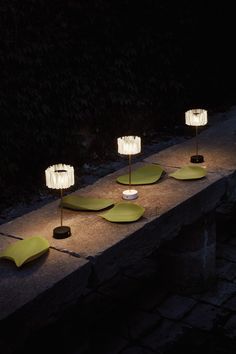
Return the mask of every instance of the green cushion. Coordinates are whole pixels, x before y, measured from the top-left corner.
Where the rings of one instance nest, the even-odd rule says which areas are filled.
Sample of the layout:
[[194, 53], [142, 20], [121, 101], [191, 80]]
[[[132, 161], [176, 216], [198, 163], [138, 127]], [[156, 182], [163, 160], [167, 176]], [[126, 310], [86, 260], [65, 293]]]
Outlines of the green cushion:
[[[164, 171], [161, 166], [160, 166], [156, 164], [149, 164], [147, 165], [142, 167], [135, 170], [131, 172], [131, 183], [132, 185], [136, 185], [151, 184], [157, 182], [160, 178], [162, 174]], [[117, 182], [123, 184], [128, 185], [129, 183], [129, 174], [125, 174], [125, 175], [120, 176], [117, 178]]]
[[181, 180], [186, 180], [199, 179], [205, 177], [207, 173], [207, 170], [204, 168], [200, 166], [188, 165], [190, 166], [185, 166], [179, 169], [174, 172], [169, 174], [170, 177]]
[[33, 260], [39, 257], [43, 254], [48, 251], [49, 247], [50, 247], [48, 242], [45, 238], [38, 236], [34, 236], [23, 240], [21, 240], [14, 242], [10, 245], [4, 250], [0, 253], [0, 258], [4, 258], [14, 261], [17, 267], [21, 266], [25, 263]]
[[113, 205], [114, 203], [112, 200], [108, 199], [97, 198], [80, 196], [76, 195], [70, 195], [63, 197], [62, 203], [63, 207], [75, 210], [81, 210], [94, 211], [101, 210]]
[[121, 202], [116, 204], [113, 208], [102, 214], [99, 215], [110, 222], [132, 222], [138, 220], [143, 214], [145, 210], [146, 209], [141, 206], [130, 202]]

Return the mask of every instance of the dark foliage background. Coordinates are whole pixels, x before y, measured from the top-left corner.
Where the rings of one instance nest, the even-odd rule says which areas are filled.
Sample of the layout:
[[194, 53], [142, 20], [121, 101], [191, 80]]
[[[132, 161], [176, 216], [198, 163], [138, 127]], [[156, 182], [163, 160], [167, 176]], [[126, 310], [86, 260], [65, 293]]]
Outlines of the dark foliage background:
[[11, 195], [20, 198], [25, 190], [32, 191], [44, 185], [44, 169], [58, 161], [73, 164], [77, 170], [85, 161], [106, 159], [116, 153], [116, 138], [121, 135], [138, 134], [145, 138], [152, 131], [168, 130], [175, 134], [176, 126], [183, 123], [184, 111], [195, 106], [204, 107], [211, 111], [219, 109], [235, 102], [233, 30], [233, 12], [222, 4], [212, 7], [188, 1], [179, 2], [174, 5], [172, 1], [144, 0], [139, 1], [127, 0], [61, 0], [57, 1], [37, 0], [9, 0], [0, 3], [0, 31], [1, 35], [0, 58], [0, 115], [1, 119], [0, 140], [1, 171], [0, 178], [2, 200], [7, 201]]

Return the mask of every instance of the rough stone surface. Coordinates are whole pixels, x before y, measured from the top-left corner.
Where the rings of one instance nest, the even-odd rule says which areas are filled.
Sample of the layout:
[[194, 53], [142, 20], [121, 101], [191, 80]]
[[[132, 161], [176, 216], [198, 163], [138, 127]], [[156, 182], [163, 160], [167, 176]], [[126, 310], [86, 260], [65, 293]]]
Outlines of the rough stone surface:
[[[0, 337], [3, 342], [8, 339], [9, 333], [13, 334], [16, 329], [15, 340], [11, 344], [16, 345], [17, 341], [21, 341], [32, 330], [36, 327], [56, 316], [71, 303], [75, 302], [82, 293], [87, 283], [91, 271], [89, 262], [83, 259], [78, 258], [50, 249], [48, 253], [39, 258], [33, 262], [25, 264], [20, 268], [16, 268], [15, 264], [8, 260], [0, 260], [0, 327]], [[0, 237], [0, 248], [3, 249], [16, 240], [2, 235]]]
[[225, 326], [224, 325], [226, 335], [232, 338], [236, 338], [236, 315], [234, 315], [236, 314], [232, 315], [226, 323]]
[[104, 285], [99, 288], [99, 293], [106, 295], [116, 300], [123, 301], [129, 298], [130, 294], [134, 292], [138, 292], [140, 289], [140, 283], [135, 279], [131, 279], [121, 275], [117, 275], [119, 276], [116, 276], [110, 281]]
[[223, 306], [228, 309], [236, 312], [236, 294], [233, 296], [224, 303]]
[[203, 330], [207, 330], [209, 331], [213, 329], [213, 327], [216, 327], [221, 321], [221, 317], [227, 315], [227, 311], [211, 305], [200, 303], [199, 303], [183, 320], [184, 322], [193, 327], [196, 327]]
[[188, 326], [174, 323], [168, 320], [163, 320], [158, 328], [149, 335], [144, 338], [141, 342], [143, 345], [152, 350], [155, 351], [161, 350], [161, 348], [165, 347], [165, 350], [168, 346], [170, 347], [174, 345], [177, 340], [178, 340], [184, 335], [185, 329]]
[[152, 256], [154, 257], [145, 258], [136, 263], [126, 267], [123, 269], [123, 273], [125, 276], [140, 280], [141, 279], [147, 279], [147, 277], [155, 277], [159, 269], [158, 268], [158, 263], [156, 259], [156, 257]]
[[161, 321], [161, 317], [156, 313], [148, 313], [148, 312], [133, 310], [135, 311], [130, 312], [126, 318], [125, 319], [125, 324], [122, 323], [122, 325], [120, 329], [118, 329], [121, 335], [130, 340], [135, 340], [145, 335], [158, 326]]
[[[108, 315], [114, 311], [118, 304], [114, 299], [108, 296], [101, 294], [97, 292], [93, 292], [83, 298], [83, 300], [80, 299], [80, 302], [78, 306], [79, 309], [78, 313], [80, 317], [81, 321], [85, 321], [89, 318], [93, 318], [95, 315], [97, 319], [103, 318], [106, 315]], [[84, 316], [85, 313], [86, 319]], [[80, 311], [81, 308], [82, 311]]]
[[163, 302], [158, 308], [158, 312], [164, 317], [169, 319], [178, 320], [182, 318], [185, 314], [189, 312], [196, 303], [196, 301], [190, 298], [178, 295], [172, 295]]
[[165, 299], [169, 292], [169, 289], [164, 287], [158, 280], [157, 276], [155, 281], [155, 279], [151, 279], [151, 284], [150, 282], [144, 285], [142, 289], [137, 293], [133, 299], [133, 304], [139, 309], [146, 311], [152, 311]]
[[220, 305], [232, 296], [236, 294], [236, 284], [227, 281], [221, 280], [219, 280], [212, 289], [201, 295], [195, 296], [199, 299], [210, 304], [215, 305]]
[[234, 246], [235, 248], [236, 244], [236, 227], [234, 227], [233, 234], [233, 238], [232, 236], [229, 240], [229, 244]]
[[235, 216], [235, 208], [234, 203], [225, 201], [227, 202], [225, 202], [221, 203], [216, 209], [216, 236], [217, 242], [224, 242], [232, 236], [233, 232], [236, 228], [234, 214]]
[[163, 247], [160, 247], [157, 253], [157, 259], [159, 260], [160, 266], [158, 267], [165, 269], [162, 280], [171, 283], [175, 289], [177, 289], [183, 293], [189, 293], [200, 292], [209, 287], [210, 284], [214, 281], [215, 277], [215, 220], [212, 212], [191, 225], [184, 226], [179, 233], [179, 235], [173, 240], [163, 243]]
[[231, 281], [236, 278], [236, 263], [229, 261], [224, 260], [226, 259], [217, 259], [216, 266], [217, 264], [217, 271], [218, 277], [219, 277], [226, 280]]
[[132, 346], [127, 348], [123, 350], [121, 350], [123, 351], [119, 353], [121, 354], [153, 354], [153, 351], [151, 351], [146, 348], [144, 348], [140, 346]]
[[223, 245], [218, 245], [217, 253], [218, 257], [221, 257], [227, 260], [234, 262], [236, 262], [236, 247], [230, 244], [221, 244]]
[[89, 346], [89, 353], [97, 353], [97, 347], [99, 347], [100, 352], [106, 354], [118, 354], [122, 351], [121, 350], [127, 347], [128, 343], [125, 339], [116, 335], [111, 335], [107, 336], [107, 333], [99, 333], [99, 338], [96, 337], [91, 339]]
[[177, 237], [169, 242], [164, 243], [165, 247], [178, 252], [186, 254], [187, 253], [193, 251], [203, 250], [205, 246], [206, 247], [215, 244], [215, 213], [214, 212], [204, 215], [198, 220], [190, 225], [184, 225], [181, 229]]

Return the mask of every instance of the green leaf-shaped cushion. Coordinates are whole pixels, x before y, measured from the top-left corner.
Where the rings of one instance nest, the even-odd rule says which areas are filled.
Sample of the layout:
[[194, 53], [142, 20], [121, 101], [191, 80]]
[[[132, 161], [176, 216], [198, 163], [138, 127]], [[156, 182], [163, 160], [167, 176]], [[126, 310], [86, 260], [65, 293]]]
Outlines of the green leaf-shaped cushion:
[[130, 202], [121, 202], [116, 204], [113, 208], [102, 214], [99, 215], [110, 222], [132, 222], [138, 220], [143, 214], [145, 210], [146, 209], [141, 206]]
[[[161, 176], [164, 171], [161, 167], [161, 166], [154, 164], [149, 164], [147, 165], [142, 167], [135, 170], [131, 172], [131, 184], [134, 185], [152, 184], [159, 180]], [[117, 182], [123, 184], [128, 185], [129, 183], [129, 174], [124, 175], [120, 176], [117, 178]]]
[[190, 166], [185, 166], [181, 168], [170, 174], [168, 175], [176, 179], [183, 180], [199, 179], [205, 177], [207, 173], [206, 169], [200, 166], [188, 165]]
[[49, 245], [48, 241], [44, 238], [39, 236], [34, 236], [29, 238], [22, 240], [17, 241], [8, 246], [7, 248], [0, 253], [0, 258], [5, 258], [14, 261], [17, 267], [21, 266], [25, 263], [33, 260], [37, 258], [49, 250]]
[[94, 211], [101, 210], [113, 205], [114, 203], [112, 200], [108, 199], [97, 198], [80, 196], [76, 195], [70, 195], [63, 197], [62, 203], [63, 207], [75, 210], [83, 210]]

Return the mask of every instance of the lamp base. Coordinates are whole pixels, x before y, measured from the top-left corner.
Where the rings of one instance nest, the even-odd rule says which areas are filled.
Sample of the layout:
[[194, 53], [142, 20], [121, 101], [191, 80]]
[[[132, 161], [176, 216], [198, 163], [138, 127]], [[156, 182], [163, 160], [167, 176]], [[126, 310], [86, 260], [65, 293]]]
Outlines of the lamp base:
[[191, 156], [190, 162], [191, 161], [193, 163], [200, 163], [204, 162], [204, 159], [203, 155], [195, 155]]
[[133, 200], [138, 198], [138, 191], [134, 190], [125, 190], [124, 192], [123, 190], [122, 197], [123, 199], [128, 200]]
[[71, 236], [71, 231], [70, 227], [66, 226], [60, 226], [55, 228], [54, 227], [53, 233], [53, 237], [56, 239], [63, 239], [68, 237]]

